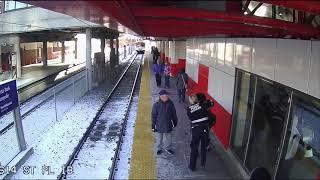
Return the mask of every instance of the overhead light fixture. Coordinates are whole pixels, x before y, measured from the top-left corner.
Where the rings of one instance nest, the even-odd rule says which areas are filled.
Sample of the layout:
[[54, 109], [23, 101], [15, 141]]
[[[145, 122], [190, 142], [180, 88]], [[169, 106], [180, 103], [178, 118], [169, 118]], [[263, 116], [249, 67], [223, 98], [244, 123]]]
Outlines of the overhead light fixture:
[[245, 11], [244, 14], [247, 15], [248, 13], [249, 12]]
[[279, 16], [282, 16], [283, 15], [280, 11], [279, 14]]

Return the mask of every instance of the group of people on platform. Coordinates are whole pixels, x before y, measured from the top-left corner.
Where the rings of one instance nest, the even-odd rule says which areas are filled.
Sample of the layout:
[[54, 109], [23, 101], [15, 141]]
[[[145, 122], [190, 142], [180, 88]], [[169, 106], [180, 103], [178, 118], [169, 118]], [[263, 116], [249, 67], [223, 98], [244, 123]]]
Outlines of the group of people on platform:
[[[190, 158], [190, 162], [188, 168], [193, 172], [196, 168], [196, 163], [198, 155], [198, 148], [201, 143], [201, 151], [200, 155], [201, 167], [204, 168], [206, 163], [206, 153], [209, 149], [209, 132], [211, 128], [215, 123], [216, 119], [215, 115], [211, 113], [210, 108], [213, 107], [213, 102], [206, 99], [206, 96], [202, 93], [197, 93], [189, 96], [190, 105], [186, 109], [188, 117], [190, 121], [192, 134], [192, 139], [190, 145], [191, 149]], [[161, 155], [164, 151], [169, 154], [173, 154], [175, 153], [172, 148], [172, 132], [178, 123], [178, 119], [173, 101], [169, 98], [167, 90], [163, 89], [159, 93], [159, 100], [153, 104], [151, 116], [152, 122], [152, 131], [155, 132], [156, 138], [157, 155]], [[171, 71], [170, 64], [167, 62], [163, 63], [159, 57], [159, 53], [156, 48], [152, 49], [153, 59], [153, 71], [155, 75], [156, 82], [158, 87], [161, 87], [161, 77], [165, 76], [165, 87], [170, 89], [170, 77]], [[185, 102], [185, 96], [188, 85], [188, 76], [183, 69], [182, 68], [177, 76], [175, 84], [177, 89], [180, 104]]]
[[[157, 49], [156, 47], [153, 47], [151, 53], [152, 51], [153, 59], [153, 71], [154, 73], [157, 86], [157, 87], [161, 87], [162, 76], [163, 78], [164, 76], [165, 84], [165, 88], [170, 88], [170, 84], [171, 68], [170, 64], [166, 61], [162, 61], [160, 58], [160, 54]], [[185, 95], [187, 87], [188, 81], [188, 76], [185, 72], [185, 69], [181, 69], [176, 79], [176, 86], [179, 98], [179, 102], [185, 102]]]

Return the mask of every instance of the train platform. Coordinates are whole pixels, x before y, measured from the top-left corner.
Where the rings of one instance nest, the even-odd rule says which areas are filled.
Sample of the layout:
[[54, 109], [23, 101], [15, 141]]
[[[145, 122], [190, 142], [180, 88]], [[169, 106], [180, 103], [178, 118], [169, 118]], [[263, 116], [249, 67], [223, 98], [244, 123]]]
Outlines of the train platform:
[[[34, 64], [22, 67], [22, 77], [16, 79], [17, 84], [17, 88], [20, 89], [33, 83], [49, 76], [55, 74], [59, 72], [64, 72], [59, 76], [63, 76], [64, 73], [70, 73], [74, 71], [76, 71], [85, 66], [85, 64], [73, 65], [65, 63], [60, 63], [50, 64], [49, 63], [47, 67], [43, 67], [41, 62], [40, 64]], [[57, 79], [59, 78], [58, 76]]]
[[135, 179], [218, 179], [228, 179], [241, 178], [240, 174], [230, 169], [230, 167], [226, 161], [225, 153], [220, 146], [219, 142], [213, 137], [211, 138], [212, 150], [207, 153], [207, 162], [205, 170], [197, 170], [193, 172], [188, 169], [190, 154], [191, 129], [189, 120], [186, 113], [187, 103], [179, 103], [177, 93], [174, 85], [175, 79], [171, 79], [171, 88], [166, 89], [170, 94], [170, 99], [174, 102], [178, 117], [178, 124], [173, 133], [173, 149], [175, 152], [174, 156], [163, 153], [160, 155], [156, 155], [155, 142], [155, 137], [151, 130], [151, 122], [150, 120], [152, 105], [159, 97], [158, 93], [164, 86], [164, 81], [159, 89], [156, 85], [155, 78], [152, 71], [152, 63], [148, 57], [148, 52], [146, 52], [146, 59], [143, 70], [137, 115], [135, 133], [131, 160], [130, 178]]

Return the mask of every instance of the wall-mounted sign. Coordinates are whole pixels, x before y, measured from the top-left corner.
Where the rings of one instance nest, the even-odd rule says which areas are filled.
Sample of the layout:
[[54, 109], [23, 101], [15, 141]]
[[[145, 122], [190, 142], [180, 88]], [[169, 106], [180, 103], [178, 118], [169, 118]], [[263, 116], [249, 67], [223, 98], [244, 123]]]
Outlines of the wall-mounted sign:
[[18, 97], [17, 93], [16, 80], [11, 80], [11, 81], [0, 84], [0, 117], [1, 117], [11, 111], [18, 107]]

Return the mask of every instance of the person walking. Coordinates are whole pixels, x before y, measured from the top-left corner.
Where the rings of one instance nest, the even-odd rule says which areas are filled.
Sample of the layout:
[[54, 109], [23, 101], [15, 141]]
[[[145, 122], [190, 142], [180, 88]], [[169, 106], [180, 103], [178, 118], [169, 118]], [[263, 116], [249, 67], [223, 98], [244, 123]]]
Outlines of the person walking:
[[209, 131], [208, 124], [209, 115], [207, 110], [201, 106], [201, 105], [198, 100], [196, 95], [191, 95], [189, 98], [191, 104], [187, 109], [187, 115], [191, 122], [192, 139], [190, 145], [191, 150], [190, 157], [190, 162], [188, 166], [188, 168], [192, 171], [196, 170], [196, 165], [198, 153], [198, 149], [200, 142], [201, 144], [201, 153], [200, 157], [201, 161], [201, 167], [204, 168], [206, 163], [206, 154], [207, 150], [206, 149]]
[[179, 98], [179, 102], [185, 102], [185, 95], [188, 83], [188, 76], [185, 72], [185, 69], [181, 69], [179, 73], [177, 78], [176, 85], [178, 93]]
[[170, 79], [171, 67], [169, 63], [167, 62], [165, 62], [164, 71], [165, 82], [165, 86], [168, 88], [170, 88]]
[[[210, 109], [214, 106], [214, 102], [210, 101], [212, 100], [207, 100], [205, 94], [201, 93], [197, 93], [196, 96], [198, 101], [202, 108], [206, 109], [208, 112], [208, 128], [209, 130], [214, 126], [216, 122], [216, 118], [215, 114], [212, 113]], [[206, 147], [207, 151], [211, 151], [210, 140], [209, 134], [208, 132], [207, 141], [207, 145]]]
[[159, 54], [160, 54], [157, 48], [158, 47], [152, 47], [151, 53], [153, 58], [153, 64], [156, 64], [159, 58]]
[[161, 87], [161, 75], [162, 75], [164, 70], [163, 66], [160, 62], [158, 59], [157, 64], [153, 64], [153, 70], [155, 75], [156, 83], [158, 87]]
[[156, 133], [156, 137], [157, 155], [160, 155], [164, 149], [168, 154], [174, 154], [174, 151], [172, 149], [172, 135], [173, 127], [174, 129], [177, 125], [178, 120], [175, 107], [173, 102], [172, 102], [168, 96], [168, 92], [165, 90], [161, 90], [159, 93], [159, 100], [153, 104], [151, 116], [152, 122], [152, 131]]

